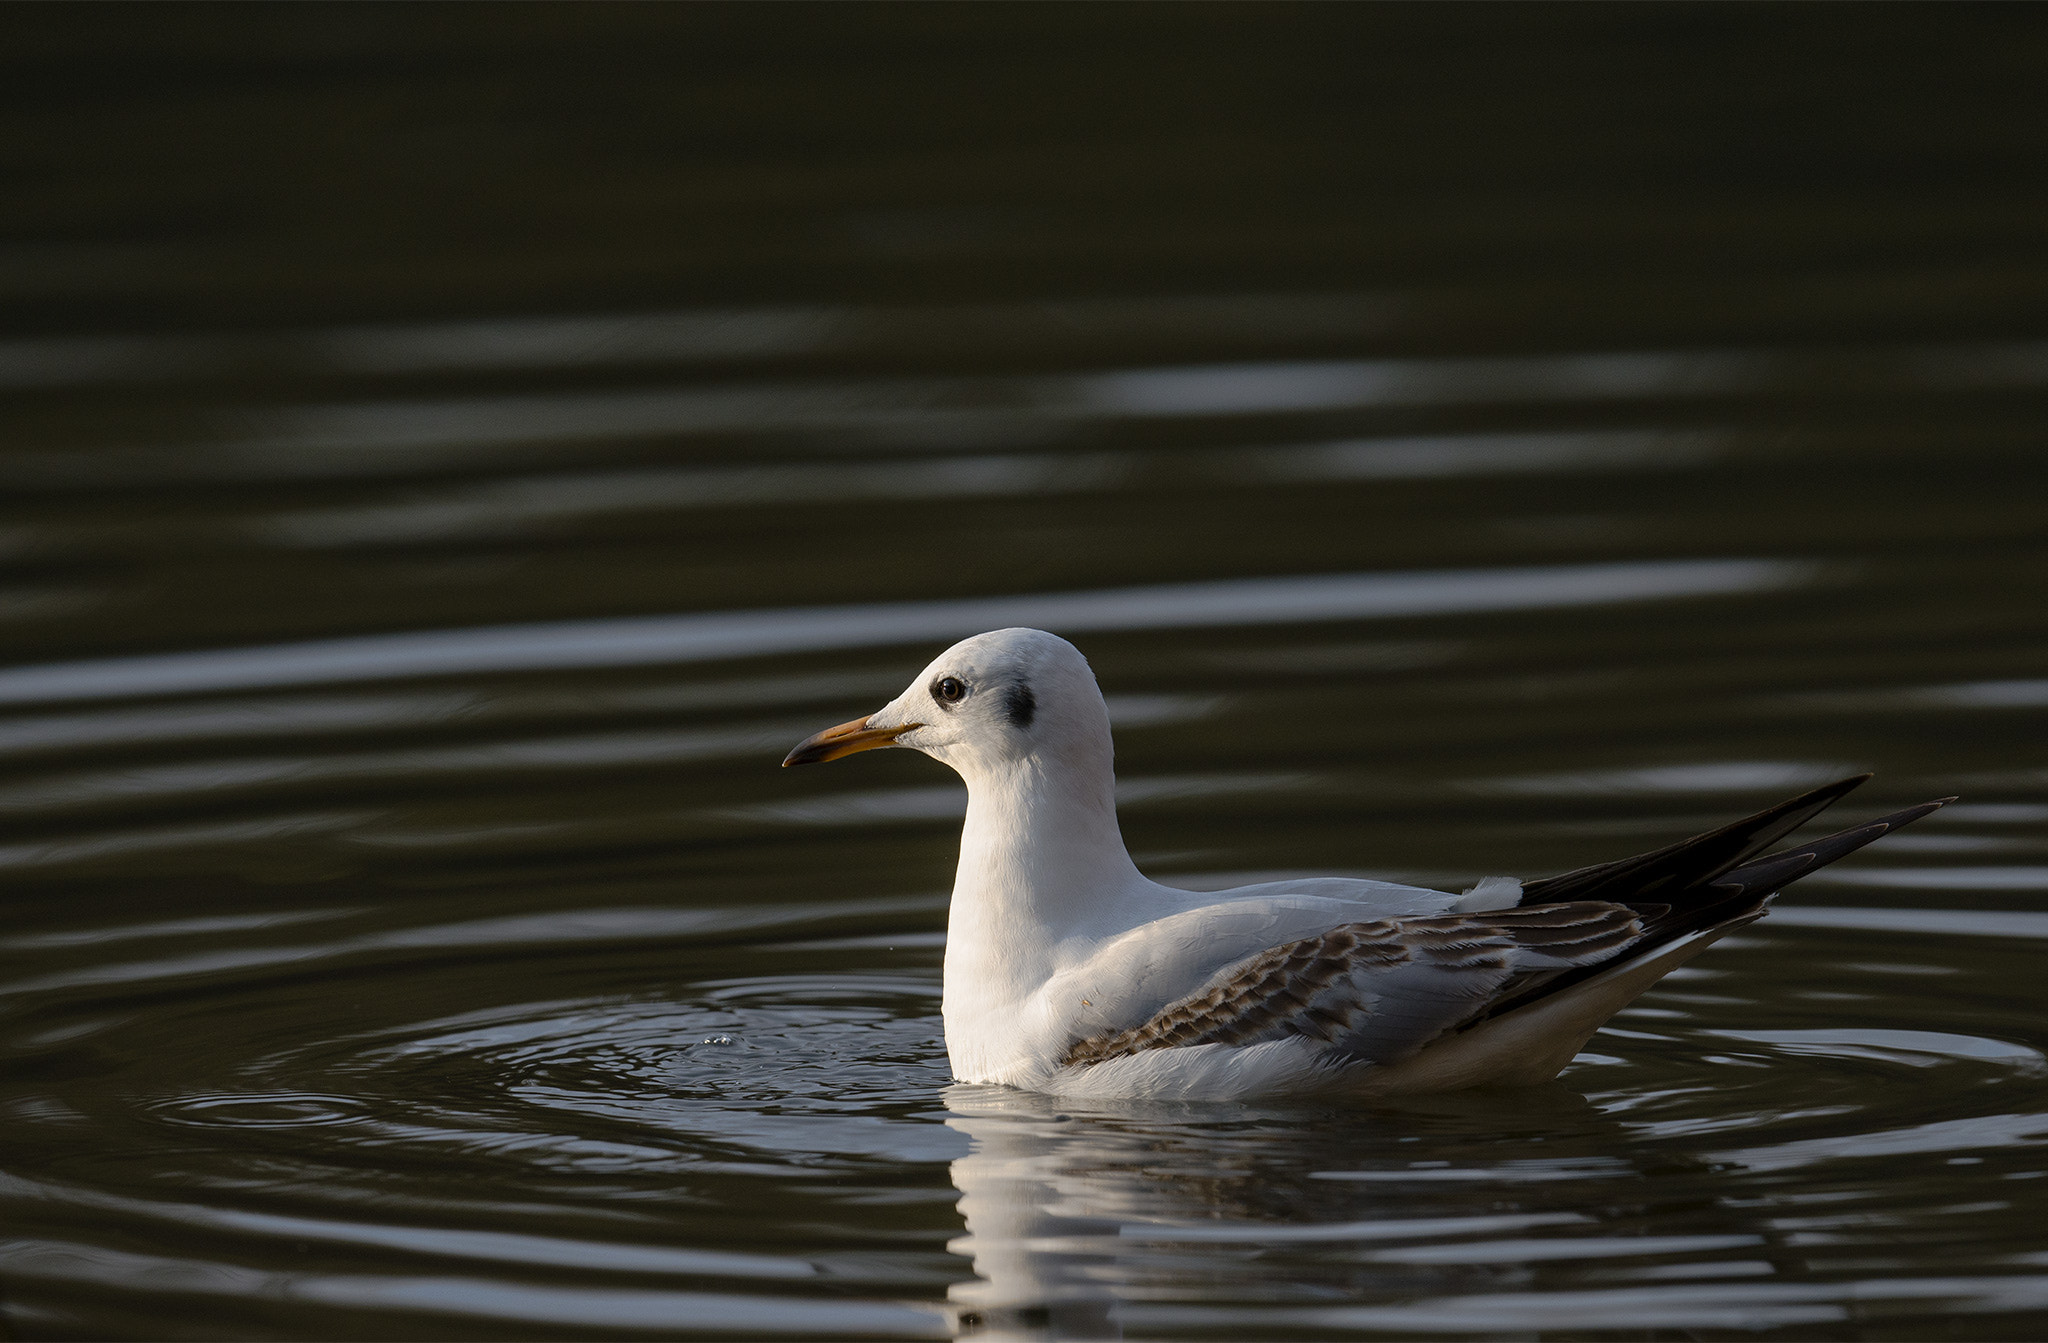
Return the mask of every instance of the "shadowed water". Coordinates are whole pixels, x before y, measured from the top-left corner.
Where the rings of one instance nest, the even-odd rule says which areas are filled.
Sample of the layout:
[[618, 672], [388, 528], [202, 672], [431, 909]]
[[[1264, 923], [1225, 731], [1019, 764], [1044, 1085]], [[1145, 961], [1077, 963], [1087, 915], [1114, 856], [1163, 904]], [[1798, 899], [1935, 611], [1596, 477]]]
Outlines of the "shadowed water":
[[[2029, 11], [984, 10], [647, 9], [595, 11], [238, 11], [8, 16], [1, 119], [14, 146], [0, 276], [0, 1320], [18, 1337], [2015, 1337], [2048, 1322], [2048, 458], [2048, 255], [2039, 238], [2046, 27]], [[947, 642], [1011, 623], [1055, 629], [1087, 652], [1110, 699], [1126, 837], [1148, 875], [1195, 889], [1330, 872], [1443, 885], [1552, 872], [1653, 847], [1845, 774], [1876, 770], [1842, 823], [1952, 792], [1964, 800], [1818, 875], [1616, 1018], [1553, 1086], [1374, 1107], [1076, 1104], [950, 1081], [939, 1017], [946, 895], [964, 795], [953, 775], [906, 751], [783, 773], [792, 743], [885, 702]]]

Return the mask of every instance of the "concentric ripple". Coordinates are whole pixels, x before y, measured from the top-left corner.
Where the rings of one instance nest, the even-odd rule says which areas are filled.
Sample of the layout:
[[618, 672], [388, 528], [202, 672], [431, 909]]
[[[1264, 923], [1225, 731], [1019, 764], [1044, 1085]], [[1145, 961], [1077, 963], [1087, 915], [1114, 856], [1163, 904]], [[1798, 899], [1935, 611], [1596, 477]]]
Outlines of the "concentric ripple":
[[[270, 1032], [250, 1027], [247, 1054], [225, 1060], [238, 1085], [142, 1096], [98, 1125], [166, 1125], [211, 1148], [204, 1174], [126, 1196], [104, 1193], [110, 1163], [71, 1161], [71, 1178], [7, 1186], [14, 1206], [38, 1208], [43, 1231], [7, 1252], [11, 1274], [61, 1298], [66, 1282], [122, 1295], [131, 1273], [219, 1296], [274, 1290], [290, 1301], [355, 1301], [396, 1326], [523, 1328], [595, 1320], [630, 1329], [740, 1329], [758, 1311], [782, 1330], [913, 1334], [1026, 1327], [1147, 1332], [1259, 1320], [1283, 1328], [1462, 1332], [1528, 1301], [1559, 1329], [1633, 1328], [1643, 1311], [1705, 1329], [2048, 1309], [2048, 1278], [1998, 1271], [1871, 1278], [1870, 1263], [1918, 1264], [2048, 1169], [2048, 1065], [2031, 1045], [1953, 1030], [1720, 1026], [1769, 1012], [1771, 975], [1833, 954], [1840, 998], [1882, 986], [1931, 1025], [1955, 1023], [1942, 991], [1957, 968], [1882, 931], [1825, 950], [1813, 932], [1761, 926], [1738, 962], [1697, 965], [1602, 1034], [1560, 1084], [1532, 1093], [1439, 1097], [1368, 1112], [1228, 1105], [1104, 1105], [947, 1084], [933, 968], [804, 970], [697, 979], [656, 992], [517, 1002], [267, 1049]], [[185, 1258], [65, 1250], [86, 1220], [150, 1239], [179, 1229], [214, 1248]], [[875, 950], [862, 938], [745, 945], [726, 959], [767, 963]], [[291, 1246], [321, 1246], [322, 1273], [240, 1268]], [[1437, 1285], [1428, 1306], [1341, 1306], [1410, 1293], [1419, 1273]], [[804, 1208], [804, 1249], [789, 1250], [790, 1208]], [[2007, 1261], [2030, 1263], [2020, 1232]], [[880, 1208], [897, 1230], [874, 1240]]]

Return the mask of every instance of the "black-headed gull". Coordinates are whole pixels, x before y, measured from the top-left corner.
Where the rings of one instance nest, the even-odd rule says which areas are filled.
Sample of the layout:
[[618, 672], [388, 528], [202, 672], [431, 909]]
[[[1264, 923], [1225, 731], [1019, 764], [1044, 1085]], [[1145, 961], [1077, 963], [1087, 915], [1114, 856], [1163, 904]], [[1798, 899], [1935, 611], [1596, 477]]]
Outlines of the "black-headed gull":
[[1775, 855], [1764, 851], [1870, 776], [1847, 778], [1666, 849], [1534, 881], [1490, 878], [1462, 895], [1381, 881], [1336, 877], [1296, 879], [1197, 894], [1147, 880], [1128, 856], [1115, 815], [1110, 719], [1090, 667], [1076, 647], [1045, 631], [1011, 628], [967, 638], [938, 657], [887, 707], [799, 743], [783, 764], [813, 763], [887, 745], [916, 749], [954, 768], [970, 792], [945, 946], [943, 1012], [949, 1060], [958, 1080], [1081, 1095], [1202, 1099], [1313, 1092], [1406, 1093], [1541, 1083], [1555, 1077], [1610, 1015], [1725, 933], [1761, 917], [1778, 889], [1953, 799], [1924, 803]]

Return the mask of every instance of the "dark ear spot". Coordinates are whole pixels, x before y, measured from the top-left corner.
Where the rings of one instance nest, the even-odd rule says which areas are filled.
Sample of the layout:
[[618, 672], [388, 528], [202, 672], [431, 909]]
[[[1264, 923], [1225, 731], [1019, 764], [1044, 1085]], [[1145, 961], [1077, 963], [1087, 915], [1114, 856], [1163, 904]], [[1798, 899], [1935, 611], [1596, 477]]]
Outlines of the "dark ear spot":
[[1004, 710], [1011, 724], [1021, 730], [1029, 728], [1035, 716], [1036, 702], [1033, 693], [1028, 686], [1018, 684], [1005, 691]]

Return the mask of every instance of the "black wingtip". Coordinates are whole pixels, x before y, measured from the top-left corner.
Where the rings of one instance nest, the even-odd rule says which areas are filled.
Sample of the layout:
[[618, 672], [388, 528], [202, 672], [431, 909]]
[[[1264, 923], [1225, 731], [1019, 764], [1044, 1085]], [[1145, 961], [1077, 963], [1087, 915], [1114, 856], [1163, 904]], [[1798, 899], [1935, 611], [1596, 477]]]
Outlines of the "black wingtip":
[[[1932, 800], [1768, 856], [1754, 857], [1761, 847], [1790, 832], [1872, 777], [1867, 773], [1839, 780], [1718, 830], [1649, 855], [1524, 884], [1524, 908], [1562, 890], [1577, 900], [1607, 900], [1630, 907], [1642, 921], [1647, 935], [1622, 955], [1561, 974], [1526, 993], [1493, 1005], [1485, 1015], [1491, 1017], [1561, 991], [1609, 967], [1643, 955], [1689, 933], [1742, 926], [1761, 918], [1777, 890], [1958, 799], [1954, 796]], [[1660, 889], [1655, 903], [1642, 897], [1651, 886]], [[1730, 863], [1725, 856], [1731, 844], [1740, 857]]]
[[1905, 808], [1784, 852], [1750, 862], [1728, 872], [1713, 883], [1715, 889], [1743, 895], [1766, 894], [1834, 862], [1881, 837], [1930, 814], [1958, 798], [1951, 796]]
[[1874, 772], [1865, 772], [1845, 777], [1814, 789], [1791, 801], [1795, 802], [1824, 797], [1840, 798], [1875, 777]]
[[1875, 819], [1866, 825], [1883, 827], [1887, 830], [1894, 829], [1918, 820], [1957, 800], [1956, 795], [1922, 803]]
[[1722, 875], [1758, 858], [1766, 850], [1873, 777], [1867, 771], [1816, 787], [1755, 814], [1656, 851], [1524, 883], [1521, 906], [1581, 899], [1610, 899], [1628, 903], [1634, 898], [1654, 893], [1662, 895], [1715, 882]]

